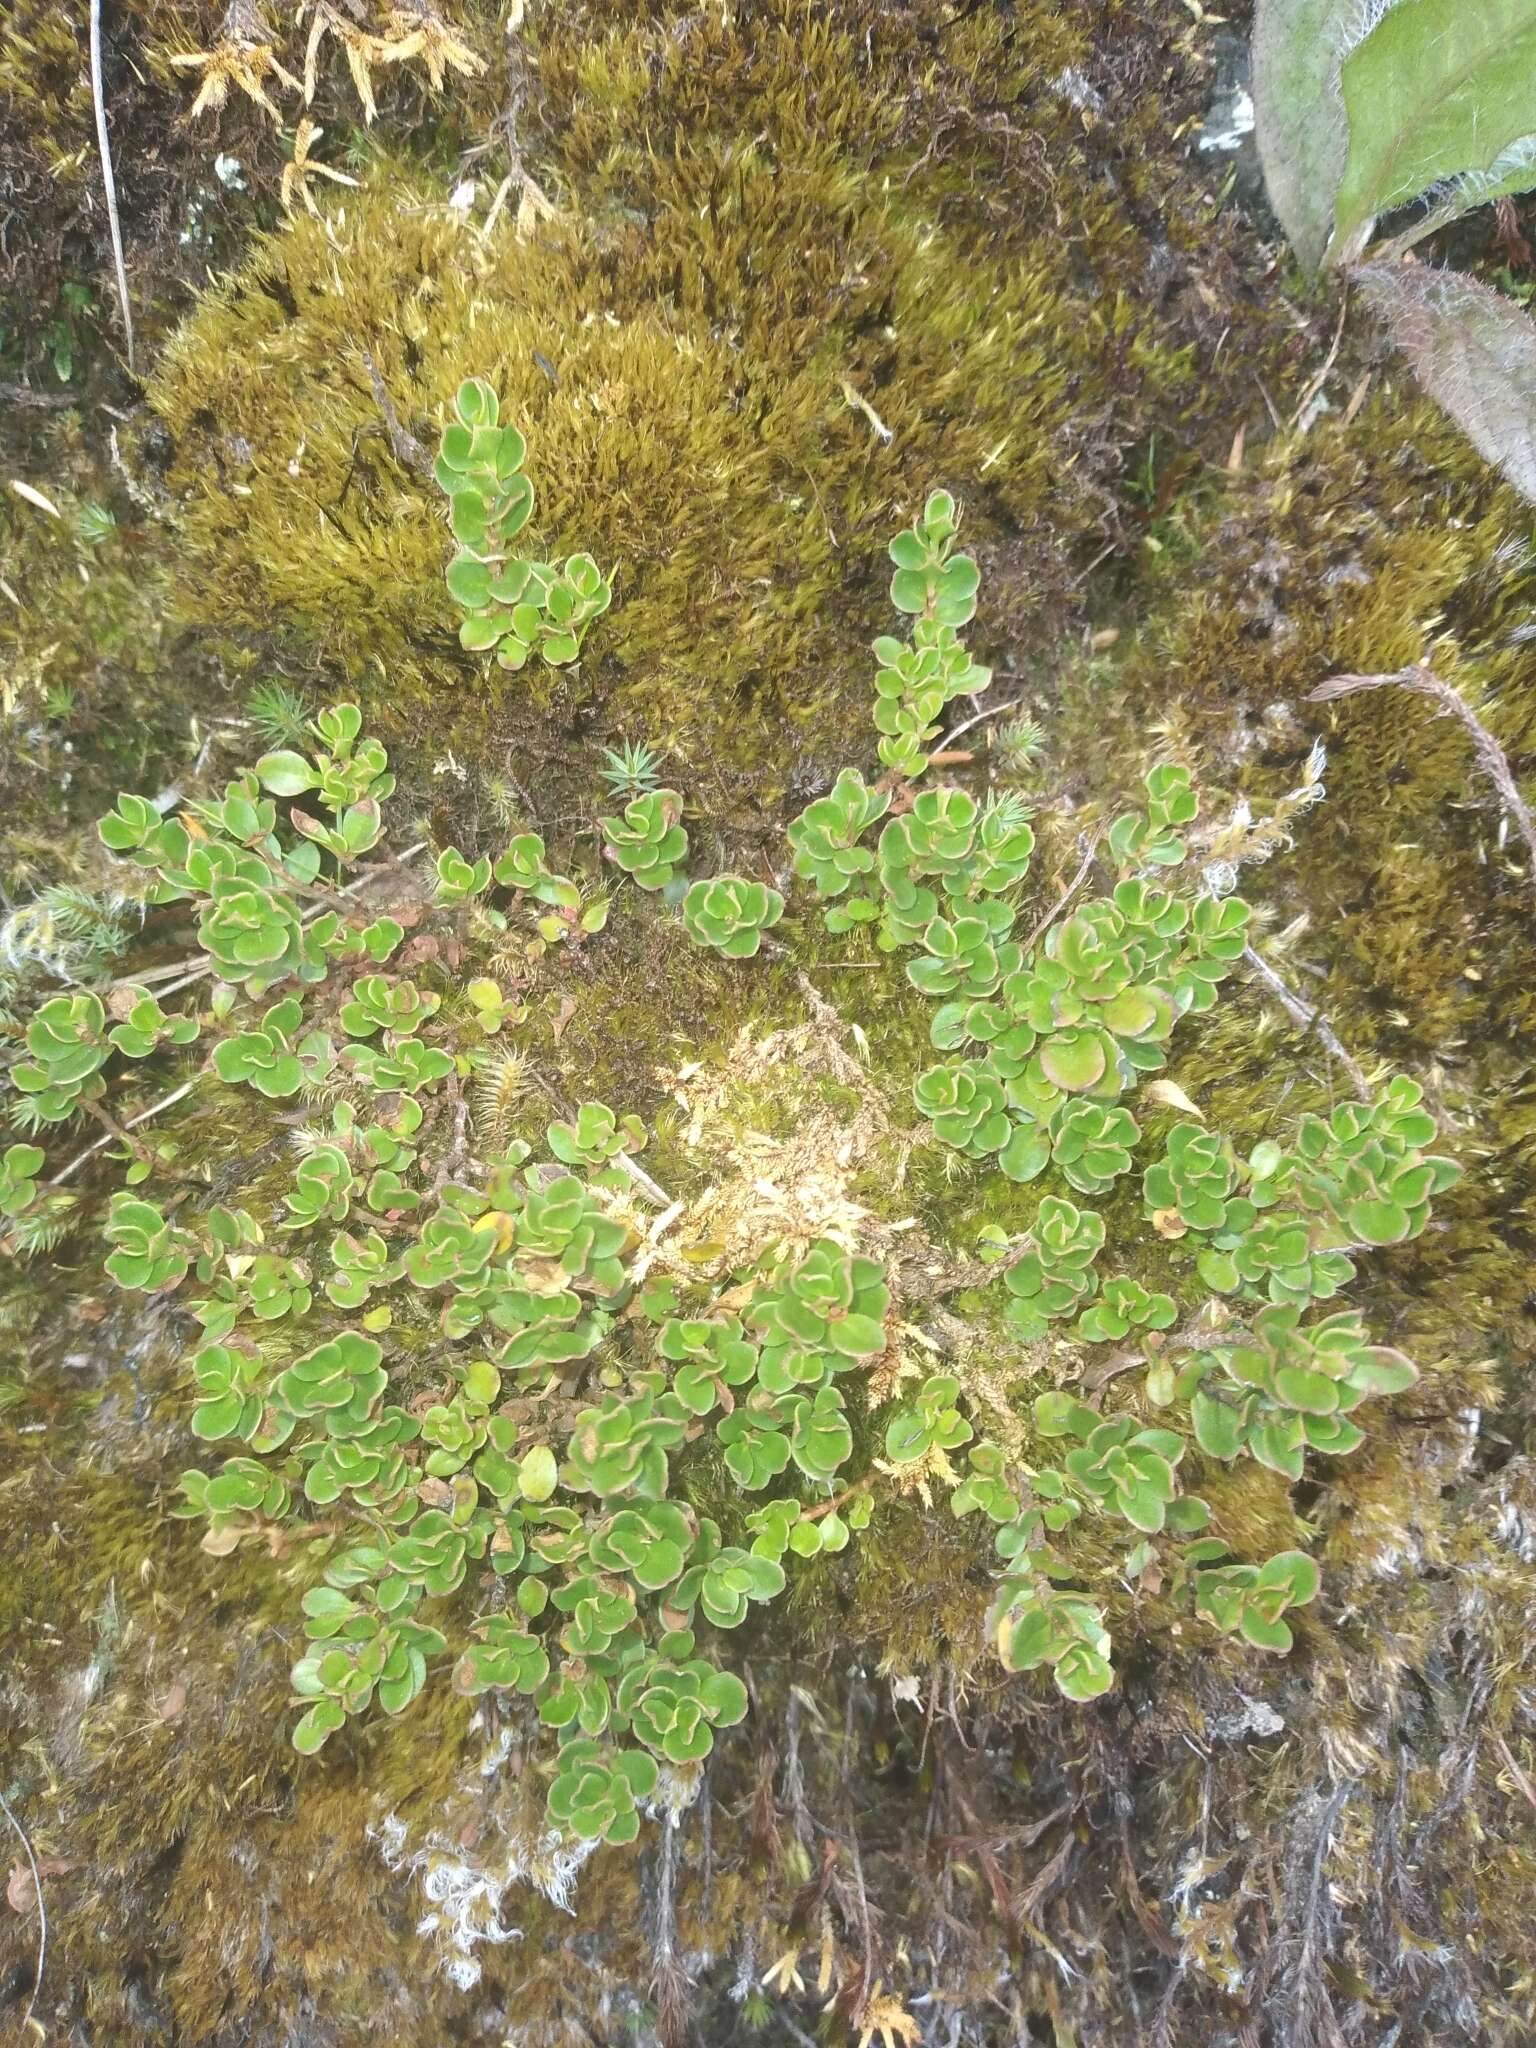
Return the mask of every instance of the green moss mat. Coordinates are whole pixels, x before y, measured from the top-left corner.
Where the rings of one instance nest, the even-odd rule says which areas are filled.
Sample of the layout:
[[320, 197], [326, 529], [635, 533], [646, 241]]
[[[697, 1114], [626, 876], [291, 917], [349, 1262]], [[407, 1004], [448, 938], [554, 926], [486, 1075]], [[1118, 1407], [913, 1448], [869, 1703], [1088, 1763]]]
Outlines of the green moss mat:
[[[184, 607], [254, 627], [299, 620], [323, 657], [400, 724], [470, 747], [515, 720], [521, 743], [552, 770], [574, 731], [637, 732], [680, 748], [715, 816], [825, 769], [862, 716], [867, 640], [883, 621], [868, 557], [934, 476], [968, 495], [972, 540], [1003, 572], [1004, 605], [991, 630], [1035, 657], [1081, 610], [1077, 573], [1101, 544], [1126, 453], [1159, 422], [1198, 437], [1222, 403], [1198, 376], [1193, 343], [1205, 309], [1156, 303], [1156, 263], [1136, 201], [1160, 118], [1146, 102], [1125, 128], [1084, 121], [1059, 77], [1087, 49], [1083, 33], [1053, 12], [1016, 17], [983, 10], [955, 23], [928, 9], [828, 19], [791, 7], [716, 17], [659, 10], [577, 11], [543, 22], [536, 46], [546, 188], [559, 213], [520, 241], [508, 218], [485, 240], [403, 162], [315, 222], [302, 218], [262, 244], [246, 267], [207, 295], [156, 371], [153, 399], [176, 444], [170, 482], [184, 497]], [[459, 653], [442, 577], [443, 524], [433, 488], [393, 460], [366, 362], [371, 359], [405, 422], [430, 440], [461, 377], [484, 372], [529, 436], [540, 540], [553, 553], [584, 546], [616, 571], [610, 626], [576, 677], [508, 679]], [[1226, 247], [1233, 235], [1196, 202], [1167, 231]]]

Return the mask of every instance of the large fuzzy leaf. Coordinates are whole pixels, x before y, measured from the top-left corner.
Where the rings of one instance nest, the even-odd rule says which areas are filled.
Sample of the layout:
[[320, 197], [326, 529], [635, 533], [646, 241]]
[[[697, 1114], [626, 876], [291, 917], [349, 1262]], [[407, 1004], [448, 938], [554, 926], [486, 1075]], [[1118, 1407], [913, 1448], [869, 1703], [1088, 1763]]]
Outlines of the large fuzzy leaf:
[[1344, 170], [1348, 134], [1338, 74], [1351, 23], [1358, 17], [1358, 0], [1257, 0], [1252, 41], [1252, 84], [1256, 137], [1271, 205], [1303, 266], [1311, 273], [1321, 265], [1333, 227], [1334, 201]]
[[1374, 219], [1450, 180], [1482, 181], [1488, 192], [1518, 189], [1525, 155], [1516, 148], [1536, 132], [1536, 0], [1398, 0], [1342, 60], [1340, 84], [1348, 126], [1348, 145], [1335, 208], [1334, 260], [1348, 260], [1362, 248]]
[[1468, 172], [1437, 188], [1433, 203], [1411, 226], [1393, 239], [1392, 253], [1400, 253], [1465, 214], [1500, 197], [1523, 192], [1536, 185], [1536, 134], [1524, 136], [1503, 151], [1486, 171]]
[[1536, 503], [1536, 326], [1517, 305], [1492, 289], [1458, 274], [1407, 263], [1359, 266], [1353, 274], [1370, 304], [1386, 321], [1425, 390], [1451, 415], [1484, 457], [1499, 467], [1524, 497]]

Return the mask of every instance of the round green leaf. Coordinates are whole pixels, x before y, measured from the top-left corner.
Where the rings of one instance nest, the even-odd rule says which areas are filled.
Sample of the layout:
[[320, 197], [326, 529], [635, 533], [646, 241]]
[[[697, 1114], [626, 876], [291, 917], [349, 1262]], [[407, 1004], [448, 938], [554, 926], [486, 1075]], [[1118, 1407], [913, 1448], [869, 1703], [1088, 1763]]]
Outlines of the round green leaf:
[[499, 402], [494, 388], [483, 378], [469, 378], [461, 383], [455, 397], [455, 410], [464, 426], [471, 429], [496, 425], [499, 417]]
[[1047, 1078], [1057, 1087], [1074, 1091], [1086, 1090], [1096, 1085], [1103, 1077], [1108, 1062], [1103, 1044], [1095, 1033], [1085, 1032], [1073, 1034], [1059, 1034], [1047, 1040], [1041, 1050], [1040, 1059]]
[[295, 1726], [292, 1736], [293, 1748], [305, 1756], [316, 1754], [331, 1734], [337, 1731], [344, 1723], [346, 1717], [344, 1708], [337, 1702], [329, 1699], [319, 1699], [309, 1708]]
[[256, 763], [256, 773], [263, 786], [279, 796], [296, 796], [316, 786], [319, 779], [310, 762], [293, 750], [279, 750], [262, 756]]
[[450, 593], [459, 604], [472, 611], [479, 611], [489, 604], [491, 596], [491, 574], [486, 564], [471, 556], [458, 556], [450, 565], [446, 574], [446, 580]]
[[1347, 1213], [1348, 1226], [1365, 1244], [1386, 1245], [1402, 1241], [1410, 1235], [1411, 1221], [1408, 1211], [1395, 1201], [1383, 1198], [1356, 1201], [1350, 1204]]

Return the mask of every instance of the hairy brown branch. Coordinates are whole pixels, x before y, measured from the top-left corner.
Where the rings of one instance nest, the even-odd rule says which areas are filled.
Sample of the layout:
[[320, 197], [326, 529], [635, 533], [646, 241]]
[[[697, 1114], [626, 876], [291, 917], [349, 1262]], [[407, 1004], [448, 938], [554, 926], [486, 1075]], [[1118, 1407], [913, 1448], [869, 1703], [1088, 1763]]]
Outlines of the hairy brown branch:
[[688, 2038], [689, 1977], [678, 1952], [676, 1934], [676, 1877], [680, 1824], [677, 1815], [669, 1813], [663, 1817], [656, 1886], [654, 1960], [651, 1984], [657, 2007], [659, 2036], [665, 2048], [683, 2048]]
[[1505, 751], [1460, 694], [1424, 663], [1398, 671], [1373, 675], [1343, 674], [1332, 676], [1309, 693], [1310, 701], [1329, 702], [1350, 694], [1387, 687], [1401, 688], [1426, 698], [1438, 707], [1439, 714], [1453, 716], [1470, 735], [1480, 767], [1495, 787], [1504, 808], [1513, 819], [1530, 860], [1529, 885], [1536, 891], [1536, 821], [1520, 792]]
[[[203, 1077], [203, 1069], [199, 1070], [195, 1075], [168, 1094], [127, 1120], [122, 1127], [124, 1133], [129, 1132], [187, 1096], [198, 1084]], [[77, 1156], [47, 1184], [51, 1187], [58, 1187], [66, 1181], [90, 1158], [114, 1141], [117, 1132], [109, 1130], [108, 1135], [98, 1140]]]

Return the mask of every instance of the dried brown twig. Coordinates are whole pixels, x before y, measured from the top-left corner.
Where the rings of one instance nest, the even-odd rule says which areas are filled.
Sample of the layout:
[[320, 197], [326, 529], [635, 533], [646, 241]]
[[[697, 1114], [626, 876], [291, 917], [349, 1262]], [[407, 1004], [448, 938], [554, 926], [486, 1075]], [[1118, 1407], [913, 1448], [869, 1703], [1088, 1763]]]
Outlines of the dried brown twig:
[[1245, 945], [1243, 960], [1260, 979], [1294, 1022], [1316, 1037], [1325, 1050], [1337, 1060], [1347, 1075], [1358, 1098], [1367, 1104], [1374, 1099], [1373, 1092], [1360, 1067], [1340, 1041], [1325, 1015], [1315, 1006], [1308, 1003], [1285, 983], [1279, 975], [1250, 945]]
[[405, 427], [384, 383], [372, 354], [366, 349], [361, 352], [361, 360], [369, 378], [375, 400], [384, 420], [387, 436], [396, 458], [405, 466], [424, 476], [430, 476], [434, 470], [431, 454], [418, 437]]
[[1460, 694], [1423, 663], [1402, 670], [1374, 675], [1342, 674], [1329, 678], [1309, 693], [1310, 702], [1329, 702], [1353, 693], [1387, 687], [1401, 688], [1427, 698], [1438, 707], [1440, 714], [1455, 717], [1469, 733], [1480, 766], [1496, 789], [1504, 808], [1514, 821], [1530, 858], [1529, 884], [1536, 891], [1536, 820], [1522, 797], [1504, 750]]

